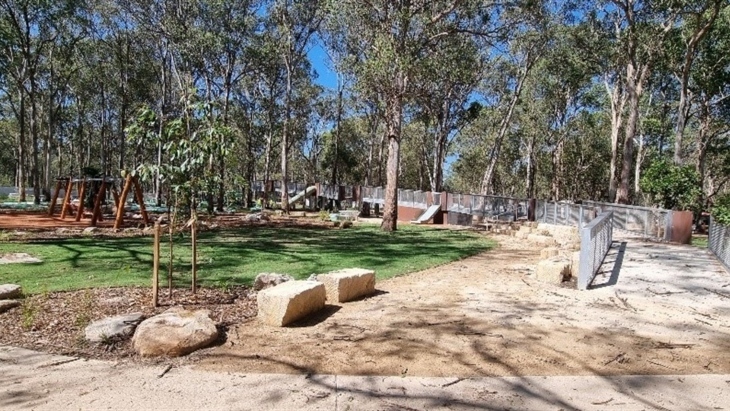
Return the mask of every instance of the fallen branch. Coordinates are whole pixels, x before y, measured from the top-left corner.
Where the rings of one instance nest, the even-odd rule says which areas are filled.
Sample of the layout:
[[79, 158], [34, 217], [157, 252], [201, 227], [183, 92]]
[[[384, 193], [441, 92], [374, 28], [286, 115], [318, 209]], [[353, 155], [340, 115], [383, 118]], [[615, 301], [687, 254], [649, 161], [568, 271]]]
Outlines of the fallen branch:
[[157, 375], [157, 378], [161, 378], [165, 375], [172, 369], [172, 365], [170, 365], [168, 364], [163, 370], [160, 374]]
[[717, 295], [723, 298], [730, 299], [730, 295], [722, 293], [706, 288], [704, 288], [704, 290]]
[[674, 291], [658, 292], [651, 290], [653, 289], [647, 288], [648, 289], [646, 290], [655, 295], [660, 295], [660, 296], [676, 294], [686, 293], [686, 291], [678, 291], [672, 292]]
[[614, 362], [617, 362], [622, 363], [625, 356], [625, 353], [622, 352], [614, 357], [614, 358], [605, 363], [604, 364], [604, 365], [608, 365]]
[[40, 369], [41, 368], [45, 368], [52, 367], [69, 363], [80, 360], [80, 358], [74, 358], [70, 359], [61, 360], [54, 362], [40, 365], [36, 368]]
[[672, 370], [676, 371], [676, 369], [665, 365], [660, 363], [655, 362], [651, 360], [647, 360], [647, 362]]
[[691, 348], [696, 344], [684, 343], [680, 343], [676, 344], [670, 343], [658, 342], [654, 344], [656, 349], [673, 349], [680, 348], [687, 349]]
[[605, 405], [609, 403], [615, 399], [611, 398], [610, 399], [602, 402], [593, 402], [590, 404], [595, 405]]
[[466, 380], [463, 378], [457, 378], [457, 379], [453, 381], [442, 385], [442, 388], [448, 387], [456, 384], [460, 382]]

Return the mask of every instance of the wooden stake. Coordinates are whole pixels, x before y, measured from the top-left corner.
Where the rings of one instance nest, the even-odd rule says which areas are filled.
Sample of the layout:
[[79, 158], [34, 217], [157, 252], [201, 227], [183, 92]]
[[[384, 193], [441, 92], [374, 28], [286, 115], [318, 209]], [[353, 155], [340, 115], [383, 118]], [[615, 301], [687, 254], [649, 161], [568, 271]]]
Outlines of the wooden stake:
[[120, 228], [123, 222], [124, 210], [124, 205], [132, 184], [132, 176], [128, 174], [117, 206], [117, 213], [114, 226], [115, 230]]
[[64, 198], [63, 203], [61, 215], [61, 219], [65, 219], [66, 215], [68, 211], [68, 208], [70, 205], [71, 192], [73, 188], [73, 183], [71, 178], [69, 178], [68, 181]]
[[81, 184], [80, 194], [79, 199], [79, 205], [75, 219], [76, 222], [80, 221], [83, 215], [85, 201], [84, 200], [87, 183], [85, 179]]
[[158, 291], [159, 283], [159, 271], [160, 249], [160, 239], [161, 229], [160, 224], [161, 223], [157, 222], [154, 227], [153, 257], [153, 282], [152, 286], [153, 296], [153, 306], [156, 307], [159, 305], [159, 289]]
[[197, 231], [196, 229], [197, 221], [198, 220], [194, 219], [191, 226], [192, 255], [192, 292], [196, 294], [197, 268]]

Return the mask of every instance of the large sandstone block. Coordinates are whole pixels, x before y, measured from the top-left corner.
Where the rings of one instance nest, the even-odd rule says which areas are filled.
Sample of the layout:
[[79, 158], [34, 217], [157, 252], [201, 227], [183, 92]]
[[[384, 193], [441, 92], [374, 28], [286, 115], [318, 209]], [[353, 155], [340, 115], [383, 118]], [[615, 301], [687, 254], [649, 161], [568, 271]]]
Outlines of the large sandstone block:
[[571, 272], [571, 263], [569, 259], [562, 257], [554, 257], [549, 259], [540, 261], [537, 265], [535, 272], [535, 278], [540, 281], [548, 283], [559, 284], [568, 279], [569, 279]]
[[295, 280], [292, 276], [286, 274], [268, 273], [260, 273], [255, 277], [253, 288], [257, 291], [272, 287], [285, 282]]
[[580, 266], [580, 251], [576, 251], [572, 253], [571, 260], [571, 275], [576, 278], [578, 278]]
[[554, 238], [548, 236], [536, 234], [530, 234], [527, 236], [527, 240], [544, 246], [553, 246], [557, 244]]
[[354, 300], [360, 297], [372, 294], [375, 290], [375, 272], [372, 270], [357, 268], [340, 270], [317, 276], [318, 281], [322, 282], [325, 285], [327, 302], [340, 303]]
[[258, 312], [258, 317], [265, 324], [273, 326], [284, 326], [322, 309], [325, 305], [326, 293], [324, 284], [316, 281], [289, 281], [261, 291], [257, 294]]
[[547, 259], [558, 256], [560, 252], [558, 248], [556, 247], [550, 247], [542, 249], [540, 253], [541, 259]]
[[96, 321], [88, 325], [85, 329], [85, 336], [88, 341], [95, 342], [113, 341], [127, 338], [134, 333], [136, 327], [142, 321], [144, 317], [142, 313], [129, 314], [106, 318]]
[[2, 284], [0, 287], [0, 299], [4, 300], [5, 299], [12, 299], [20, 297], [22, 293], [21, 286], [14, 284]]
[[184, 355], [212, 344], [218, 337], [218, 332], [215, 323], [210, 319], [208, 310], [190, 311], [178, 308], [174, 308], [144, 321], [136, 328], [133, 339], [133, 346], [136, 352], [142, 356], [164, 356], [175, 357]]

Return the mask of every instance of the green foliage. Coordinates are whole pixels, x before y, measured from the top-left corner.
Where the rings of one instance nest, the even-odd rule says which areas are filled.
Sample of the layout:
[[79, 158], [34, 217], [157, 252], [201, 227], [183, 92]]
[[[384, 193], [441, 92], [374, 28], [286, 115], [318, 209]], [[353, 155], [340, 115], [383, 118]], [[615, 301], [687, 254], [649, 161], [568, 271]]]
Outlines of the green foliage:
[[665, 159], [661, 159], [653, 162], [649, 168], [645, 171], [640, 183], [642, 191], [648, 194], [652, 202], [656, 205], [663, 208], [677, 210], [687, 210], [695, 208], [699, 197], [701, 193], [700, 180], [699, 176], [692, 166], [677, 166]]
[[725, 193], [717, 198], [711, 210], [711, 213], [714, 220], [720, 224], [730, 226], [730, 193]]

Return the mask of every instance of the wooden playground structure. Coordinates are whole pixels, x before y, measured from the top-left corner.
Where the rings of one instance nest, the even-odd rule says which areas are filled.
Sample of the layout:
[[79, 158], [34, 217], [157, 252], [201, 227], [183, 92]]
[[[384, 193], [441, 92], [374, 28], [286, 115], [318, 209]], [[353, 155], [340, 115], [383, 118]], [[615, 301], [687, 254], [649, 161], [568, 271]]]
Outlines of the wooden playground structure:
[[[93, 185], [101, 183], [94, 198], [91, 214], [90, 225], [95, 227], [99, 221], [103, 221], [102, 207], [108, 191], [112, 193], [116, 210], [113, 229], [118, 229], [123, 225], [126, 201], [130, 191], [134, 192], [134, 197], [138, 204], [145, 226], [149, 225], [149, 217], [145, 206], [142, 189], [136, 176], [127, 173], [121, 193], [117, 189], [117, 183], [122, 180], [106, 176], [98, 178], [80, 178], [62, 177], [58, 178], [56, 184], [49, 207], [48, 216], [53, 218], [61, 188], [66, 188], [61, 209], [60, 219], [64, 220], [69, 215], [75, 213], [74, 221], [79, 222], [84, 218], [85, 204], [85, 198], [87, 191], [93, 190]], [[71, 195], [75, 184], [78, 194], [78, 205], [72, 204]]]

